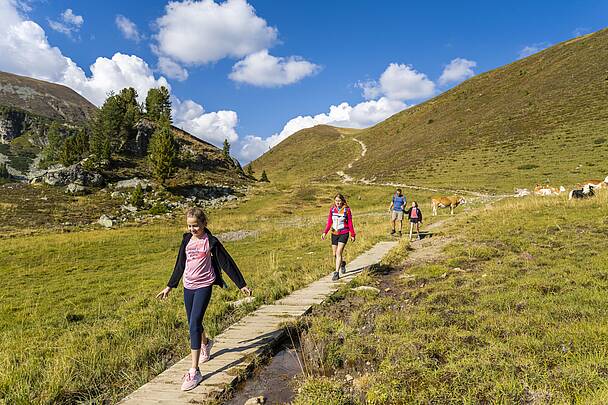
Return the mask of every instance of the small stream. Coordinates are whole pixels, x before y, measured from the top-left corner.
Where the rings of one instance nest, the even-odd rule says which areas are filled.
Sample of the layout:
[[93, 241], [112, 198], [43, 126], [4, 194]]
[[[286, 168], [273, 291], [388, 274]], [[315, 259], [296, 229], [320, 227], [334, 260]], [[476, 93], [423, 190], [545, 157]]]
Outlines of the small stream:
[[296, 377], [302, 375], [301, 363], [302, 361], [299, 350], [299, 344], [294, 345], [289, 339], [285, 339], [278, 348], [278, 352], [274, 355], [266, 365], [260, 367], [247, 379], [235, 387], [234, 396], [225, 403], [227, 405], [242, 405], [250, 398], [263, 396], [266, 400], [265, 404], [286, 404], [291, 402], [294, 398], [296, 394]]

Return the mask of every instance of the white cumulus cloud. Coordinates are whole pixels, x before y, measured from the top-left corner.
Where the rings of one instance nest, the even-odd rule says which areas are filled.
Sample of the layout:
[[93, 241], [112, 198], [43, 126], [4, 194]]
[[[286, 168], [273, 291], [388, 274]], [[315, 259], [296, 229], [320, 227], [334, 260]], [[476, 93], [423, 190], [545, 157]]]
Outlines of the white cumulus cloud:
[[115, 16], [115, 23], [118, 28], [122, 34], [125, 38], [137, 42], [141, 42], [142, 36], [139, 31], [136, 24], [126, 17], [120, 14]]
[[475, 75], [475, 73], [472, 68], [476, 67], [477, 63], [473, 61], [462, 58], [455, 58], [445, 67], [438, 81], [441, 86], [445, 85], [449, 83], [455, 83], [460, 82]]
[[434, 95], [436, 87], [434, 82], [428, 78], [425, 74], [417, 71], [410, 65], [404, 64], [391, 63], [385, 70], [380, 77], [378, 81], [372, 80], [357, 83], [356, 86], [363, 90], [363, 96], [367, 99], [375, 98], [381, 95], [393, 100], [413, 100], [426, 98]]
[[391, 63], [382, 74], [379, 81], [382, 93], [391, 99], [406, 100], [420, 99], [432, 96], [435, 92], [435, 83], [426, 77], [426, 75], [415, 70], [411, 65]]
[[236, 129], [238, 122], [238, 116], [236, 112], [228, 110], [222, 110], [215, 112], [205, 112], [204, 108], [199, 104], [191, 100], [181, 101], [174, 97], [172, 101], [174, 125], [200, 138], [217, 146], [221, 146], [226, 138], [231, 143], [235, 142], [239, 139]]
[[158, 69], [170, 78], [182, 81], [186, 80], [188, 77], [188, 71], [181, 66], [179, 64], [168, 58], [160, 56], [158, 60]]
[[297, 82], [308, 76], [312, 75], [319, 71], [320, 67], [297, 56], [286, 57], [276, 57], [269, 54], [267, 49], [249, 55], [235, 64], [229, 77], [232, 81], [263, 87], [279, 87]]
[[222, 3], [216, 3], [212, 0], [171, 2], [166, 7], [164, 15], [156, 20], [159, 31], [155, 37], [157, 41], [157, 49], [160, 54], [180, 63], [190, 65], [205, 64], [217, 61], [227, 57], [240, 58], [270, 47], [277, 39], [277, 29], [268, 26], [266, 21], [256, 15], [255, 9], [244, 0], [228, 0]]

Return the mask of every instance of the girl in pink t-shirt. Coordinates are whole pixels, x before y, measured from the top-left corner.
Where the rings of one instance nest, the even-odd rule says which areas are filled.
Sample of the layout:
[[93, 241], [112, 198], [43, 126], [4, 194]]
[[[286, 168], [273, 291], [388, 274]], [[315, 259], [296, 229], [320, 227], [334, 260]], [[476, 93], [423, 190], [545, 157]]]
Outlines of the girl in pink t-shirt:
[[213, 341], [207, 338], [203, 328], [203, 318], [211, 297], [212, 285], [226, 286], [221, 276], [221, 271], [225, 272], [245, 294], [251, 295], [251, 290], [247, 286], [236, 264], [219, 241], [206, 227], [208, 219], [201, 208], [192, 208], [187, 211], [186, 218], [189, 232], [184, 234], [173, 273], [166, 288], [157, 294], [157, 298], [165, 299], [172, 288], [176, 288], [183, 274], [184, 299], [190, 332], [192, 363], [190, 370], [184, 377], [182, 390], [189, 390], [194, 388], [203, 380], [198, 364], [209, 360]]

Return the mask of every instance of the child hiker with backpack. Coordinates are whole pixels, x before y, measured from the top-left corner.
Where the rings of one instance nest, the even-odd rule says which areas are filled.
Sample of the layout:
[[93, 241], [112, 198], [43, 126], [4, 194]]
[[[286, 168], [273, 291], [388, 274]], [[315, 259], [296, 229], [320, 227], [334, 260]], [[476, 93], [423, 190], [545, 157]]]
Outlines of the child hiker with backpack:
[[335, 272], [333, 273], [332, 280], [335, 281], [339, 279], [339, 273], [346, 273], [346, 263], [343, 259], [344, 253], [344, 249], [349, 238], [349, 234], [352, 241], [354, 242], [356, 238], [355, 230], [352, 219], [352, 213], [348, 205], [345, 197], [341, 194], [337, 194], [334, 198], [334, 203], [330, 208], [326, 226], [321, 238], [324, 240], [328, 232], [332, 230], [332, 252], [335, 259]]
[[188, 230], [183, 236], [172, 275], [167, 285], [156, 297], [162, 299], [166, 299], [171, 290], [177, 287], [183, 274], [184, 300], [189, 327], [192, 360], [191, 367], [184, 377], [181, 389], [185, 391], [195, 388], [203, 379], [198, 363], [209, 361], [213, 341], [207, 338], [203, 328], [203, 318], [211, 297], [213, 285], [227, 287], [220, 272], [224, 271], [243, 293], [249, 296], [252, 294], [236, 264], [220, 242], [207, 228], [207, 218], [203, 210], [199, 208], [190, 208], [186, 214], [186, 219]]
[[417, 201], [412, 201], [412, 206], [404, 212], [408, 215], [408, 218], [410, 223], [410, 227], [409, 236], [411, 242], [412, 238], [413, 228], [415, 224], [417, 233], [417, 238], [420, 239], [420, 233], [419, 228], [422, 223], [422, 213], [418, 206]]

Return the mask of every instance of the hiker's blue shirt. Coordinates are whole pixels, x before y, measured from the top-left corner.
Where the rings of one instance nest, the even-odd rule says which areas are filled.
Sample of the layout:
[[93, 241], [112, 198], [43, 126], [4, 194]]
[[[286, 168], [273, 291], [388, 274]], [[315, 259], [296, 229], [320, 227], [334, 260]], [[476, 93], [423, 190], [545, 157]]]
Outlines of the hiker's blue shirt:
[[400, 196], [393, 196], [393, 211], [396, 211], [400, 212], [404, 211], [404, 208], [406, 204], [406, 197], [404, 196], [398, 197]]

